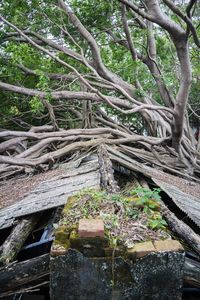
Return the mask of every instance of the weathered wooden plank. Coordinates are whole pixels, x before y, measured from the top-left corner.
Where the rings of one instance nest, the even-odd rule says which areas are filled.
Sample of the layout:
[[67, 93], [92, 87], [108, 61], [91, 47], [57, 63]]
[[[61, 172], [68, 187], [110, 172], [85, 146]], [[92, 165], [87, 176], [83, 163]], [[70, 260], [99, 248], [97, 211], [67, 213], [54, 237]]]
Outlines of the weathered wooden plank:
[[36, 188], [32, 193], [37, 193], [43, 192], [44, 189], [47, 188], [47, 190], [50, 186], [52, 189], [61, 185], [65, 184], [64, 180], [66, 179], [70, 179], [73, 180], [73, 177], [78, 177], [76, 176], [82, 175], [87, 173], [91, 173], [98, 170], [99, 168], [99, 164], [95, 162], [94, 162], [91, 164], [83, 165], [76, 169], [66, 170], [66, 173], [65, 173], [47, 181], [42, 184], [42, 187], [41, 185]]
[[187, 194], [178, 189], [177, 187], [157, 179], [153, 178], [152, 179], [163, 191], [169, 195], [169, 196], [180, 209], [188, 215], [188, 217], [200, 227], [200, 198], [197, 198], [193, 196]]
[[0, 229], [5, 228], [11, 226], [16, 218], [34, 213], [45, 210], [62, 205], [66, 203], [68, 197], [75, 192], [87, 187], [96, 188], [100, 188], [100, 179], [99, 166], [96, 159], [95, 160], [87, 162], [81, 165], [77, 168], [67, 169], [65, 173], [56, 177], [56, 178], [43, 182], [37, 187], [33, 190], [22, 200], [9, 207], [0, 210]]
[[1, 293], [5, 293], [7, 291], [15, 291], [25, 285], [30, 284], [34, 281], [49, 275], [49, 265], [50, 259], [49, 254], [47, 254], [22, 262], [16, 263], [0, 269], [0, 296], [1, 298]]

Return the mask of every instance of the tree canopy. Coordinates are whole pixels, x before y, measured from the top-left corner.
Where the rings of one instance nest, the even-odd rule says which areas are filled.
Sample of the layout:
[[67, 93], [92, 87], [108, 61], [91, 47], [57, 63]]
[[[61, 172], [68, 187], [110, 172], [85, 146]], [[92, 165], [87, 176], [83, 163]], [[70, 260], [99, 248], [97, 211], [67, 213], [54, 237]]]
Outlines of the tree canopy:
[[85, 0], [57, 1], [51, 0], [9, 1], [3, 0], [0, 5], [0, 100], [1, 130], [0, 161], [3, 165], [0, 173], [8, 170], [21, 171], [27, 166], [36, 167], [52, 161], [66, 159], [73, 150], [83, 150], [105, 143], [109, 145], [117, 145], [118, 149], [134, 154], [134, 148], [143, 149], [143, 161], [150, 162], [149, 153], [153, 153], [155, 161], [165, 169], [180, 170], [198, 176], [200, 171], [200, 146], [192, 131], [191, 126], [199, 126], [199, 102], [198, 98], [200, 77], [199, 53], [200, 43], [200, 25], [199, 21], [200, 7], [198, 1], [192, 0], [179, 1], [163, 0], [113, 0], [109, 1]]

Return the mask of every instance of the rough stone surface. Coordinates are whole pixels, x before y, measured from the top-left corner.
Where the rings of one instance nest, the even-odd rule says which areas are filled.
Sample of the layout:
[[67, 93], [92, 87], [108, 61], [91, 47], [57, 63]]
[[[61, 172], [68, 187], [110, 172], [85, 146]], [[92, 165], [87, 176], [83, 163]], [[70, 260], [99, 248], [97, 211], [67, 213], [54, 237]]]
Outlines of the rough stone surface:
[[165, 240], [161, 241], [155, 241], [154, 244], [156, 250], [160, 252], [165, 251], [184, 251], [184, 250], [181, 244], [176, 240]]
[[55, 249], [51, 248], [51, 253], [50, 251], [51, 256], [57, 256], [66, 254], [67, 250], [65, 249]]
[[78, 232], [79, 237], [104, 237], [104, 224], [103, 220], [99, 219], [80, 219], [79, 223]]
[[72, 300], [110, 300], [114, 299], [121, 300], [127, 299], [140, 300], [176, 300], [181, 299], [182, 291], [182, 285], [184, 258], [183, 252], [154, 252], [134, 262], [130, 260], [126, 261], [122, 257], [108, 258], [87, 258], [81, 253], [73, 249], [69, 249], [66, 255], [51, 258], [50, 267], [50, 292], [51, 300], [63, 299]]
[[150, 242], [144, 242], [136, 244], [133, 248], [129, 249], [128, 249], [127, 253], [128, 251], [128, 256], [131, 258], [140, 258], [145, 256], [151, 253], [151, 252], [155, 252], [156, 251], [154, 247], [152, 242], [148, 241]]

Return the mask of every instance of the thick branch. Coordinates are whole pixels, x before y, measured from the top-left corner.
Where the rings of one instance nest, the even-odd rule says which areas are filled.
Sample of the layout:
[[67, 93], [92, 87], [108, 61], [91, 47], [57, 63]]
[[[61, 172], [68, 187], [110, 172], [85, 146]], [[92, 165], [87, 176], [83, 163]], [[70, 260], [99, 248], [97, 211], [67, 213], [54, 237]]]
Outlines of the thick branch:
[[68, 16], [71, 22], [74, 26], [88, 43], [91, 49], [93, 58], [93, 63], [98, 74], [107, 80], [116, 84], [117, 84], [123, 88], [131, 95], [133, 94], [134, 87], [124, 81], [119, 77], [115, 74], [108, 70], [103, 63], [100, 53], [100, 50], [95, 40], [88, 30], [87, 30], [78, 18], [73, 12], [68, 4], [64, 4], [66, 3], [62, 0], [59, 0], [58, 2], [60, 6], [63, 10]]
[[179, 37], [185, 34], [184, 30], [160, 10], [159, 4], [157, 0], [147, 0], [145, 1], [148, 11], [148, 13], [145, 12], [136, 5], [127, 0], [118, 0], [121, 2], [127, 5], [128, 6], [141, 16], [150, 21], [159, 25], [163, 28], [167, 30], [170, 34], [177, 37], [177, 38], [181, 38]]
[[[189, 15], [184, 15], [172, 1], [168, 0], [163, 0], [164, 3], [177, 15], [183, 20], [184, 20], [188, 27], [189, 31], [191, 31], [192, 35], [194, 39], [195, 44], [199, 47], [200, 47], [200, 39], [199, 39], [195, 28], [191, 20], [188, 16]], [[190, 1], [192, 2], [189, 6], [188, 4], [187, 13], [190, 14], [190, 10], [194, 4], [195, 1]]]

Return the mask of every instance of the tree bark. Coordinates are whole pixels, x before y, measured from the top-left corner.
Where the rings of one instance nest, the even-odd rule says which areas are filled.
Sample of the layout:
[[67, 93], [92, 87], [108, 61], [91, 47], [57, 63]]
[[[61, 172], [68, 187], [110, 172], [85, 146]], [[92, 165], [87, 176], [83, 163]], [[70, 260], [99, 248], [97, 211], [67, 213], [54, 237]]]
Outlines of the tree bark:
[[7, 265], [14, 260], [21, 249], [21, 248], [29, 235], [35, 226], [38, 221], [39, 217], [39, 215], [35, 215], [23, 219], [16, 225], [9, 236], [5, 241], [1, 247], [0, 250], [0, 265]]
[[112, 167], [112, 163], [110, 159], [109, 155], [105, 146], [106, 145], [101, 145], [98, 150], [98, 156], [100, 169], [101, 179], [101, 186], [105, 189], [110, 193], [115, 193], [119, 191], [119, 188], [116, 181], [115, 181], [113, 168]]
[[191, 248], [199, 254], [200, 254], [200, 239], [199, 235], [194, 232], [189, 226], [177, 218], [174, 213], [171, 212], [163, 202], [161, 202], [161, 212], [171, 229], [175, 232], [189, 244]]

